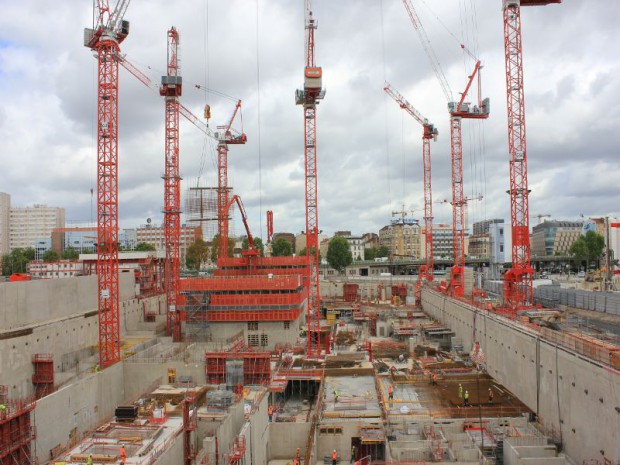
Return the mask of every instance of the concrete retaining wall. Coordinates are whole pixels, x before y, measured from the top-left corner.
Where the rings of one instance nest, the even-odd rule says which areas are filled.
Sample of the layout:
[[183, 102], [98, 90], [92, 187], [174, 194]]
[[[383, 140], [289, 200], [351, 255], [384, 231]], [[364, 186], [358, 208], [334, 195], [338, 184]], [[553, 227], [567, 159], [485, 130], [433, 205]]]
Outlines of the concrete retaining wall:
[[[90, 309], [97, 308], [97, 276], [84, 276], [80, 277], [48, 280], [0, 283], [0, 328], [6, 330], [49, 321], [85, 311]], [[135, 296], [135, 279], [132, 273], [120, 273], [120, 301], [131, 299]]]
[[[96, 277], [88, 277], [17, 283], [21, 289], [17, 293], [25, 292], [27, 297], [22, 300], [13, 301], [11, 311], [17, 313], [22, 311], [26, 314], [13, 320], [32, 321], [28, 326], [20, 326], [18, 332], [0, 331], [0, 384], [8, 384], [10, 397], [18, 398], [34, 394], [32, 378], [33, 371], [32, 358], [33, 354], [52, 354], [54, 358], [55, 385], [60, 386], [84, 368], [80, 363], [96, 353], [98, 342], [98, 326], [97, 303], [95, 298], [89, 298], [87, 292], [96, 297]], [[120, 315], [121, 335], [139, 328], [145, 309], [156, 311], [163, 307], [163, 296], [139, 300], [133, 297], [133, 274], [122, 274], [121, 288], [125, 289], [124, 295], [129, 298], [120, 303]], [[63, 308], [51, 305], [43, 309], [40, 314], [54, 317], [36, 323], [32, 322], [37, 314], [37, 307], [25, 307], [25, 305], [38, 305], [37, 299], [33, 294], [50, 292], [54, 295], [67, 291], [73, 296], [65, 299], [68, 306]], [[0, 312], [10, 313], [8, 309], [0, 306]], [[81, 307], [90, 301], [94, 304], [90, 307]], [[60, 281], [70, 281], [68, 287]], [[11, 289], [4, 297], [15, 291]]]
[[37, 432], [37, 445], [36, 450], [38, 461], [42, 463], [50, 459], [50, 450], [56, 446], [68, 444], [73, 437], [78, 438], [85, 431], [92, 430], [113, 416], [115, 407], [123, 404], [125, 399], [123, 385], [123, 368], [121, 362], [97, 373], [90, 374], [79, 380], [39, 400], [36, 407], [34, 415]]
[[480, 342], [481, 348], [486, 357], [488, 373], [504, 385], [539, 416], [541, 423], [555, 432], [569, 456], [578, 461], [595, 458], [601, 460], [605, 457], [614, 460], [620, 457], [620, 444], [617, 435], [620, 430], [620, 372], [555, 345], [528, 328], [503, 318], [490, 315], [472, 306], [450, 299], [434, 290], [424, 289], [422, 295], [422, 306], [426, 312], [452, 329], [462, 341], [466, 350], [471, 349], [475, 341]]

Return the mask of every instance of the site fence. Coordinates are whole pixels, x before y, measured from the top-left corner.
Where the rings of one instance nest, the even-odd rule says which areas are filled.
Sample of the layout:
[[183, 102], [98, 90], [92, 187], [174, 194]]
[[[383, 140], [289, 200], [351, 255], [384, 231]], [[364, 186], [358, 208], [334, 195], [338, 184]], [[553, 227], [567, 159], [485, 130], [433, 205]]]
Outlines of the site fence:
[[[582, 309], [617, 315], [620, 315], [620, 292], [614, 292], [594, 291], [571, 289], [564, 289], [557, 285], [544, 285], [534, 288], [534, 296], [535, 302], [539, 303], [546, 307], [557, 307], [561, 305]], [[486, 282], [485, 287], [488, 291], [501, 296], [503, 291], [503, 282]]]

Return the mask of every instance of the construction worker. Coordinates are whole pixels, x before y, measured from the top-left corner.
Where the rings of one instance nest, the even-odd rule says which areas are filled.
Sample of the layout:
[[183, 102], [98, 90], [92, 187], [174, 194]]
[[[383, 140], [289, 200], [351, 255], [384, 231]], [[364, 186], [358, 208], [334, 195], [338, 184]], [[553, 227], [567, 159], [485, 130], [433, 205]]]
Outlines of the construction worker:
[[272, 422], [273, 415], [274, 409], [273, 410], [273, 405], [269, 405], [268, 410], [269, 422]]
[[356, 461], [356, 447], [354, 444], [351, 449], [351, 456], [350, 463], [352, 463], [355, 459]]
[[469, 394], [467, 390], [465, 390], [464, 397], [464, 406], [470, 406], [469, 401]]
[[493, 391], [491, 387], [489, 387], [488, 392], [488, 403], [491, 404], [493, 403], [493, 399], [494, 395]]
[[436, 386], [437, 384], [437, 380], [438, 378], [436, 373], [433, 373], [432, 378], [432, 384]]
[[88, 457], [87, 461], [87, 465], [93, 465], [93, 458], [91, 453]]
[[301, 457], [300, 448], [297, 448], [296, 451], [295, 459], [296, 459], [298, 464], [300, 463], [301, 459]]
[[337, 453], [336, 449], [334, 449], [331, 455], [332, 461], [332, 465], [337, 465], [338, 459]]
[[393, 387], [391, 384], [388, 388], [388, 397], [391, 402], [393, 399]]
[[339, 402], [338, 401], [339, 395], [337, 390], [334, 390], [333, 392], [335, 400], [335, 403]]
[[122, 445], [120, 449], [120, 461], [121, 465], [124, 465], [126, 461], [126, 451], [123, 445]]
[[7, 408], [5, 404], [1, 403], [0, 404], [0, 418], [4, 418], [6, 414], [6, 410]]
[[463, 389], [462, 384], [459, 383], [459, 388], [458, 392], [459, 402], [462, 403], [463, 395]]

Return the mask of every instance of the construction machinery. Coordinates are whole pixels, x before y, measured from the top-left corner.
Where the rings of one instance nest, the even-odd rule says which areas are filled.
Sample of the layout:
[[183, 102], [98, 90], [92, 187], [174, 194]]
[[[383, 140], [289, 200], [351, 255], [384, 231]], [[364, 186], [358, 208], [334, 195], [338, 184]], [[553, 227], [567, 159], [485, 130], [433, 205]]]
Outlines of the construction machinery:
[[131, 0], [121, 0], [117, 2], [114, 11], [110, 9], [108, 0], [97, 0], [94, 4], [94, 18], [96, 22], [93, 27], [84, 29], [84, 45], [96, 53], [98, 65], [97, 118], [97, 258], [99, 337], [99, 365], [103, 368], [111, 365], [120, 360], [120, 324], [119, 299], [118, 242], [118, 61], [114, 58], [120, 54], [120, 45], [129, 34], [129, 22], [123, 18]]
[[422, 141], [423, 143], [423, 165], [424, 213], [425, 253], [426, 264], [420, 267], [419, 272], [415, 295], [417, 303], [419, 300], [421, 288], [424, 281], [433, 282], [434, 257], [433, 246], [432, 222], [433, 218], [432, 209], [431, 162], [430, 139], [436, 141], [438, 136], [438, 129], [419, 113], [402, 95], [392, 88], [390, 84], [386, 83], [383, 90], [389, 95], [423, 127]]
[[317, 25], [313, 17], [311, 0], [305, 0], [305, 27], [306, 33], [305, 50], [306, 60], [304, 72], [304, 88], [296, 90], [296, 104], [302, 106], [304, 110], [304, 142], [305, 190], [306, 222], [306, 253], [308, 264], [309, 293], [307, 322], [308, 326], [307, 351], [307, 358], [319, 358], [321, 354], [320, 341], [320, 291], [319, 284], [318, 203], [317, 180], [316, 127], [316, 105], [325, 97], [325, 91], [322, 87], [322, 68], [315, 65], [314, 48], [315, 43], [314, 34]]
[[[448, 102], [448, 108], [450, 116], [451, 140], [452, 207], [453, 211], [453, 257], [454, 263], [451, 271], [450, 284], [448, 291], [452, 296], [461, 297], [464, 292], [464, 255], [466, 226], [465, 221], [465, 212], [467, 201], [464, 196], [462, 156], [462, 132], [461, 127], [462, 119], [487, 119], [490, 111], [490, 102], [488, 98], [481, 100], [481, 84], [480, 75], [481, 63], [478, 59], [458, 102], [453, 99], [451, 89], [411, 0], [403, 0], [403, 4], [416, 31], [446, 98]], [[476, 104], [465, 101], [476, 76], [477, 80], [478, 99]], [[473, 56], [462, 43], [461, 47], [468, 55]]]
[[182, 81], [178, 56], [179, 36], [178, 31], [173, 27], [167, 32], [167, 75], [163, 76], [161, 80], [160, 95], [165, 97], [165, 169], [163, 178], [164, 182], [164, 241], [166, 257], [165, 264], [165, 286], [167, 313], [167, 335], [172, 336], [174, 342], [181, 342], [181, 324], [180, 313], [176, 311], [176, 305], [180, 276], [181, 198], [180, 184], [181, 180], [179, 168], [179, 98], [182, 94]]
[[504, 275], [504, 299], [506, 307], [514, 313], [520, 309], [527, 308], [533, 305], [532, 279], [534, 271], [530, 263], [531, 255], [529, 229], [529, 192], [527, 174], [527, 159], [523, 72], [522, 41], [520, 7], [530, 5], [544, 5], [561, 2], [561, 0], [503, 0], [504, 43], [506, 74], [508, 129], [508, 145], [510, 157], [510, 186], [509, 190], [510, 200], [512, 243], [512, 268]]

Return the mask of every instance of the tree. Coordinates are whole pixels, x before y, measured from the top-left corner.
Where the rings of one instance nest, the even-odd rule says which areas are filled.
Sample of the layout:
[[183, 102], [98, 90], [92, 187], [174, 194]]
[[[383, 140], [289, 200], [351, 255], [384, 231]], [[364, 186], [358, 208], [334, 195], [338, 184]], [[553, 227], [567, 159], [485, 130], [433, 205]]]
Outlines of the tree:
[[345, 237], [335, 236], [329, 242], [327, 254], [327, 260], [330, 266], [340, 272], [342, 272], [346, 267], [352, 263], [353, 259], [348, 242]]
[[141, 242], [136, 245], [135, 251], [139, 251], [143, 252], [148, 251], [154, 251], [157, 249], [151, 244], [150, 244], [143, 242]]
[[377, 250], [376, 257], [379, 258], [384, 257], [388, 257], [390, 252], [388, 247], [384, 245], [381, 245]]
[[272, 242], [272, 256], [292, 256], [292, 248], [290, 243], [285, 239], [281, 237], [276, 240]]
[[72, 247], [68, 247], [63, 251], [62, 255], [62, 259], [71, 260], [76, 260], [79, 258], [79, 254], [77, 250]]
[[597, 260], [601, 257], [605, 245], [605, 241], [603, 236], [593, 231], [587, 231], [586, 235], [581, 237], [571, 245], [569, 252], [579, 267], [584, 260], [586, 263], [586, 268], [589, 266], [590, 262]]
[[187, 268], [199, 271], [201, 267], [202, 263], [207, 262], [209, 255], [209, 245], [205, 241], [199, 238], [187, 249], [186, 258], [186, 264]]
[[[254, 245], [257, 251], [258, 250], [259, 251], [259, 255], [262, 256], [264, 255], [264, 246], [261, 239], [257, 237], [253, 239]], [[248, 250], [249, 248], [249, 241], [247, 237], [244, 237], [242, 241], [242, 250]]]
[[365, 248], [364, 251], [364, 260], [374, 260], [377, 256], [377, 249], [373, 247], [371, 248]]
[[[210, 257], [211, 261], [215, 263], [219, 256], [219, 234], [215, 234], [211, 242], [211, 248]], [[228, 256], [232, 256], [234, 248], [235, 243], [234, 239], [229, 237], [228, 242]]]
[[[299, 256], [306, 256], [307, 252], [307, 248], [303, 247], [305, 248], [301, 249], [298, 255]], [[321, 262], [322, 258], [321, 254], [319, 252], [319, 262]], [[312, 250], [311, 252], [313, 253], [314, 251]]]
[[2, 275], [8, 276], [14, 273], [26, 273], [28, 262], [35, 259], [35, 249], [31, 247], [28, 248], [17, 248], [2, 257]]
[[58, 253], [56, 251], [52, 250], [48, 250], [44, 253], [43, 257], [43, 261], [47, 263], [50, 263], [59, 261], [60, 257]]

